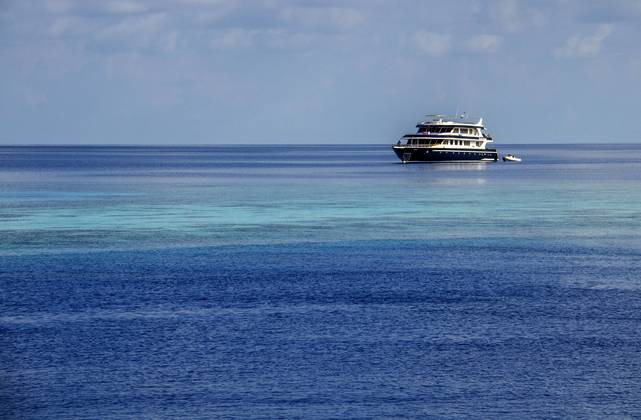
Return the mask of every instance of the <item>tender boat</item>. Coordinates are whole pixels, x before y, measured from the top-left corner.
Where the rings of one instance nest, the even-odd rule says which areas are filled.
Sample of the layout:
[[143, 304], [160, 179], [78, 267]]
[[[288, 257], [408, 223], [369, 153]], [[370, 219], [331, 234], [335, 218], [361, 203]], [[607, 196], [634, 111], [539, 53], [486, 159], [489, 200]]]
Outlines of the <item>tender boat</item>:
[[523, 160], [511, 154], [506, 154], [508, 155], [504, 155], [502, 159], [503, 159], [504, 162], [520, 162]]
[[417, 124], [417, 132], [413, 134], [406, 134], [392, 148], [402, 163], [417, 162], [442, 162], [446, 161], [467, 162], [494, 162], [498, 160], [498, 154], [495, 148], [487, 148], [487, 144], [493, 142], [492, 138], [485, 130], [482, 117], [476, 122], [465, 120], [463, 116], [448, 117], [444, 115], [427, 115], [428, 119]]

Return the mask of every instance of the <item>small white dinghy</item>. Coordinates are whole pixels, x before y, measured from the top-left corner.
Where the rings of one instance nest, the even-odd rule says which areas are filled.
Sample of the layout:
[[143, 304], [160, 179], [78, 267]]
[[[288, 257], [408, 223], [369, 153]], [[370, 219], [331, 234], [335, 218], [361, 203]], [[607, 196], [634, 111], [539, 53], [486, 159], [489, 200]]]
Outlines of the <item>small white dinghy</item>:
[[511, 154], [507, 154], [509, 155], [504, 155], [503, 158], [502, 158], [504, 162], [520, 162], [523, 160]]

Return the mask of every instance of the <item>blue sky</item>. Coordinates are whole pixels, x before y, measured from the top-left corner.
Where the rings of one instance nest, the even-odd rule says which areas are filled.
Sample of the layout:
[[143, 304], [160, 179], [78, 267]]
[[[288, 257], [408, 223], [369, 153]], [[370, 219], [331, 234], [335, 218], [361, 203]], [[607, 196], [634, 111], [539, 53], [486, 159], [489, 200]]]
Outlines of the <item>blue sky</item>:
[[454, 113], [456, 109], [483, 117], [498, 143], [571, 142], [636, 142], [641, 141], [641, 0], [590, 0], [462, 0], [458, 1], [382, 0], [52, 0], [46, 1], [0, 0], [0, 144], [56, 143], [127, 144], [329, 143], [354, 142], [386, 144], [394, 142], [427, 113]]

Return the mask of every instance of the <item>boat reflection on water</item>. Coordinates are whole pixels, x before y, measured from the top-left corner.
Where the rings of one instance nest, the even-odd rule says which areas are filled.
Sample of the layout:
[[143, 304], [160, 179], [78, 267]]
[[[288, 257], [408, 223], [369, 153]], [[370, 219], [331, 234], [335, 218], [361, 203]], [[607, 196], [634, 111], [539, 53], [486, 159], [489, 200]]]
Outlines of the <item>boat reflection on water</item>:
[[[411, 172], [417, 175], [426, 175], [412, 177], [412, 182], [424, 185], [447, 186], [477, 186], [486, 184], [487, 180], [486, 176], [489, 164], [480, 162], [476, 163], [439, 163], [420, 165], [405, 165]], [[456, 175], [450, 172], [456, 172]]]
[[442, 162], [437, 163], [420, 165], [414, 165], [408, 166], [411, 170], [415, 171], [428, 172], [439, 172], [454, 171], [458, 172], [475, 171], [486, 171], [488, 167], [487, 163], [483, 163], [479, 162], [475, 163], [469, 162], [450, 163]]
[[483, 171], [487, 170], [488, 165], [485, 163], [473, 163], [440, 163], [432, 165], [419, 165], [422, 166], [431, 166], [434, 170], [441, 171]]
[[443, 186], [479, 186], [487, 184], [487, 178], [471, 177], [469, 178], [438, 178], [430, 181], [430, 185]]

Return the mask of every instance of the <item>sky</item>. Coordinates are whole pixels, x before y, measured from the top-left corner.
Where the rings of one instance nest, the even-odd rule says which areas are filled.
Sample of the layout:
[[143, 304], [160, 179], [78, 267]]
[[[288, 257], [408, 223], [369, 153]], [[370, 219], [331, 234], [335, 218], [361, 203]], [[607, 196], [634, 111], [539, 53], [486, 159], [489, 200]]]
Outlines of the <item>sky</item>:
[[357, 143], [392, 144], [427, 114], [465, 112], [471, 116], [482, 116], [497, 145], [513, 143], [640, 142], [641, 132], [641, 0], [436, 0], [23, 0], [0, 0], [0, 144], [112, 144]]

